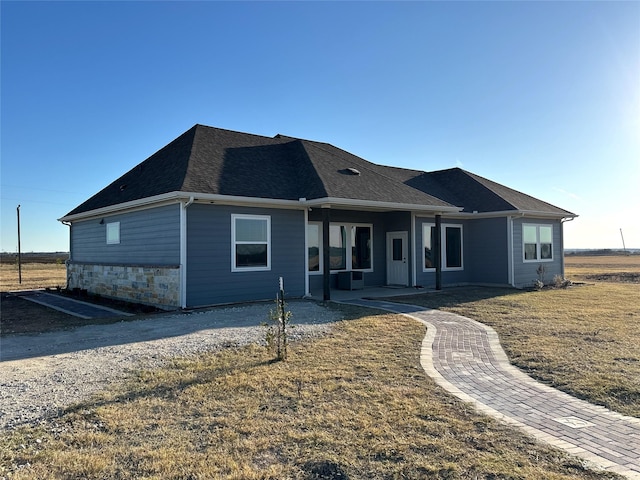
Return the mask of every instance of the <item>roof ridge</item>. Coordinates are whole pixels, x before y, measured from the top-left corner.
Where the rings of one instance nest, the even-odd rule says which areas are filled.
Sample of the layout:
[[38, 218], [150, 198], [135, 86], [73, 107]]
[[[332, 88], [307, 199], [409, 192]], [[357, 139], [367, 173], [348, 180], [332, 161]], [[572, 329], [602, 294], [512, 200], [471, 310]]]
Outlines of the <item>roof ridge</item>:
[[201, 127], [207, 129], [236, 134], [253, 137], [260, 138], [267, 140], [273, 140], [280, 135], [279, 134], [275, 136], [270, 136], [241, 131], [239, 130], [235, 130], [217, 127], [197, 123], [191, 128]]
[[364, 162], [366, 168], [376, 174], [384, 177], [390, 180], [396, 181], [396, 179], [390, 177], [367, 166], [372, 165], [375, 167], [379, 167], [386, 168], [387, 166], [377, 164], [373, 162], [367, 160], [352, 153], [347, 151], [328, 143], [324, 142], [319, 142], [301, 139], [302, 142], [308, 142], [313, 144], [317, 148], [324, 151], [333, 157], [340, 158], [337, 154], [323, 147], [324, 144], [344, 152], [350, 156], [355, 158], [359, 161]]

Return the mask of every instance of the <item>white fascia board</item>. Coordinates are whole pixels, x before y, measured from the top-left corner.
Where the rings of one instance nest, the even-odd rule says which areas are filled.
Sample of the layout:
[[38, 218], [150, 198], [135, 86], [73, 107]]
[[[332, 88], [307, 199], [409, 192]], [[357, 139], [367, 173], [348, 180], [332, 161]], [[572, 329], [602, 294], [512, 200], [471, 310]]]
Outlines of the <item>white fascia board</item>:
[[213, 194], [202, 194], [181, 192], [181, 194], [194, 197], [196, 203], [205, 203], [225, 205], [254, 206], [282, 208], [303, 209], [307, 207], [307, 201], [302, 199], [298, 200], [290, 200], [267, 198], [236, 196]]
[[148, 208], [158, 206], [162, 204], [168, 204], [173, 203], [188, 197], [180, 192], [170, 192], [163, 194], [154, 196], [108, 206], [72, 215], [63, 216], [57, 220], [61, 222], [71, 222], [79, 220], [84, 220], [115, 213], [143, 208]]
[[72, 215], [62, 217], [57, 221], [64, 222], [71, 222], [79, 220], [84, 220], [106, 215], [145, 208], [149, 208], [165, 204], [173, 203], [186, 200], [202, 203], [212, 203], [234, 205], [257, 206], [268, 206], [282, 208], [291, 208], [302, 209], [306, 207], [306, 202], [297, 200], [286, 200], [263, 198], [233, 196], [213, 194], [201, 194], [193, 192], [182, 192], [176, 191], [132, 201], [117, 204]]
[[513, 217], [545, 218], [557, 219], [574, 218], [579, 216], [574, 214], [567, 215], [556, 213], [535, 211], [519, 210], [509, 210], [505, 211], [485, 212], [474, 213], [470, 212], [460, 212], [456, 216], [467, 219], [482, 218]]
[[372, 210], [403, 210], [419, 212], [442, 213], [457, 213], [461, 211], [463, 207], [447, 206], [435, 206], [377, 201], [326, 197], [324, 198], [309, 200], [303, 202], [306, 206], [323, 208], [328, 207], [339, 208], [343, 207], [367, 209]]

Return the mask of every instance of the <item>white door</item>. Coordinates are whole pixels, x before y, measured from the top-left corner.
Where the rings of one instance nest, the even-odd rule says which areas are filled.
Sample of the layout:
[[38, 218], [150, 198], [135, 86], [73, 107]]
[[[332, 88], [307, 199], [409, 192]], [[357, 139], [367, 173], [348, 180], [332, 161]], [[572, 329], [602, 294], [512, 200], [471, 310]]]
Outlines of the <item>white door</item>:
[[409, 277], [408, 260], [408, 252], [407, 248], [408, 242], [408, 232], [387, 232], [387, 251], [386, 255], [387, 261], [387, 285], [398, 285], [407, 286]]

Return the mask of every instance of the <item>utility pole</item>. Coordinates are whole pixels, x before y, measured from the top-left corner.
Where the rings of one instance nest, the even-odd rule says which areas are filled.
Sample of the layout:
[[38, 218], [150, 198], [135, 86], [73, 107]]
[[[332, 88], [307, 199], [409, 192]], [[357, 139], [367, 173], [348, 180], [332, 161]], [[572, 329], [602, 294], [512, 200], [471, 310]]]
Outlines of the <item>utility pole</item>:
[[625, 245], [624, 238], [622, 230], [622, 228], [620, 228], [620, 232], [622, 240], [623, 246], [623, 250], [625, 255], [627, 255], [626, 247]]
[[19, 280], [19, 284], [23, 283], [22, 282], [21, 271], [21, 252], [20, 231], [20, 205], [18, 205], [17, 208], [17, 223], [18, 245], [18, 262]]

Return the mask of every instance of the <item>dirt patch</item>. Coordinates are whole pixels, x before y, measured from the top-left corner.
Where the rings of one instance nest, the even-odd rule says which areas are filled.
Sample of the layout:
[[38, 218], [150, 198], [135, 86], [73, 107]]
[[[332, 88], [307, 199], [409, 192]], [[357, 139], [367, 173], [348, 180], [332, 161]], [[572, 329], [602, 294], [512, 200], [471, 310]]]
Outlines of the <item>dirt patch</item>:
[[[22, 299], [19, 294], [2, 292], [0, 296], [0, 336], [16, 334], [28, 334], [70, 329], [82, 326], [96, 324], [106, 324], [139, 319], [145, 316], [161, 312], [152, 307], [92, 296], [74, 296], [70, 292], [68, 296], [85, 302], [108, 307], [127, 313], [134, 314], [135, 316], [83, 319]], [[52, 290], [47, 293], [57, 293]], [[58, 294], [63, 295], [62, 291]]]
[[78, 326], [79, 322], [86, 322], [86, 321], [58, 311], [30, 302], [15, 295], [6, 293], [2, 293], [0, 297], [0, 308], [1, 312], [0, 325], [0, 335], [3, 336], [19, 333], [36, 333], [44, 331], [49, 331]]
[[612, 272], [610, 273], [602, 273], [587, 275], [585, 277], [586, 279], [598, 281], [617, 282], [636, 283], [640, 283], [640, 273], [636, 272]]

